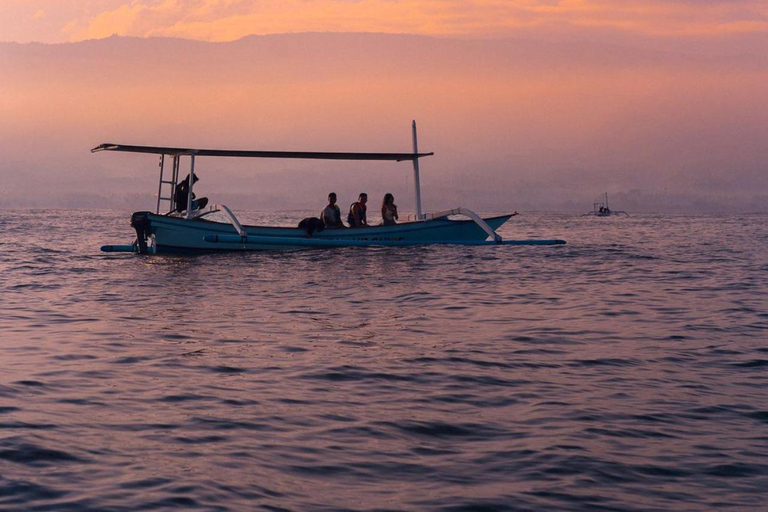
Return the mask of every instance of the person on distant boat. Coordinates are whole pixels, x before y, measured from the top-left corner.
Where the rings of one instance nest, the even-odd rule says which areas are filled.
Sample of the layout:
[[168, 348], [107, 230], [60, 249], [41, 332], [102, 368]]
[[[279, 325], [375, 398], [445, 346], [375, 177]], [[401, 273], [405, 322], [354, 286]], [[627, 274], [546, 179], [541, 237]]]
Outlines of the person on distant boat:
[[395, 225], [398, 218], [397, 206], [394, 203], [394, 198], [391, 193], [387, 193], [384, 197], [381, 209], [382, 225], [388, 226], [389, 225]]
[[328, 196], [328, 204], [321, 213], [320, 217], [326, 229], [346, 228], [341, 219], [340, 207], [336, 204], [337, 196], [335, 192], [331, 192]]
[[367, 206], [366, 208], [367, 198], [367, 194], [362, 192], [359, 196], [358, 201], [352, 204], [349, 211], [348, 218], [349, 228], [368, 227], [366, 216]]
[[[189, 174], [185, 179], [178, 183], [175, 190], [175, 197], [176, 211], [181, 212], [186, 210], [189, 196]], [[193, 191], [192, 196], [192, 211], [204, 208], [207, 204], [209, 200], [205, 197], [196, 200], [196, 196]], [[199, 181], [199, 177], [195, 175], [192, 183]]]

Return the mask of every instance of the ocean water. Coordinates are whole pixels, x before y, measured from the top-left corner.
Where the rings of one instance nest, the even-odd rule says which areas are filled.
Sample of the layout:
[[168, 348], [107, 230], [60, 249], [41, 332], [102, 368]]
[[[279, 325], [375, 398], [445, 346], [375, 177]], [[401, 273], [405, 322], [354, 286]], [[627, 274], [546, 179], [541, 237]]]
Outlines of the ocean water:
[[[131, 242], [130, 211], [0, 211], [0, 510], [7, 511], [386, 511], [680, 511], [765, 510], [768, 499], [768, 216], [637, 216], [605, 219], [526, 212], [500, 230], [508, 238], [536, 236], [568, 240], [562, 247], [448, 247], [364, 248], [174, 257], [99, 253], [100, 244]], [[304, 212], [252, 213], [248, 220], [293, 224]]]

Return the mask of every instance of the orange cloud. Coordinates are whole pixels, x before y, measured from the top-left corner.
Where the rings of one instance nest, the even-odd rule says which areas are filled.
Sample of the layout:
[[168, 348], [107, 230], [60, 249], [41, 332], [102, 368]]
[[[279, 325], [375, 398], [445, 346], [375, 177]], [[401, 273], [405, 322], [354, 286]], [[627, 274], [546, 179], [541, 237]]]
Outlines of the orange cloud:
[[114, 34], [130, 36], [167, 36], [214, 41], [228, 41], [255, 34], [325, 31], [349, 31], [485, 37], [514, 35], [519, 29], [570, 27], [589, 29], [610, 29], [650, 35], [699, 35], [752, 32], [768, 32], [768, 4], [762, 0], [685, 0], [673, 2], [656, 0], [417, 0], [200, 0], [132, 0], [75, 20], [65, 29], [68, 40], [79, 40], [104, 37]]

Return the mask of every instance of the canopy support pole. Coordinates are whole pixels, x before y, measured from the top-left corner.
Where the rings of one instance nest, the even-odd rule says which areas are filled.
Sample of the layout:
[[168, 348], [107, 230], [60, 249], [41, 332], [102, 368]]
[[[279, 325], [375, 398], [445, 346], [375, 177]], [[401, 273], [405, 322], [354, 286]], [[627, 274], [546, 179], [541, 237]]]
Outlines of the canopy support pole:
[[164, 173], [164, 166], [165, 156], [163, 153], [160, 157], [159, 167], [160, 171], [160, 177], [159, 181], [157, 197], [156, 214], [160, 214], [160, 205], [162, 198], [162, 189]]
[[413, 160], [414, 176], [414, 188], [415, 198], [416, 220], [423, 220], [424, 217], [422, 211], [420, 185], [419, 160], [416, 122], [413, 119], [412, 124], [413, 150], [414, 156]]
[[193, 153], [191, 156], [190, 171], [188, 178], [188, 192], [186, 214], [186, 219], [191, 219], [192, 217], [193, 188], [194, 176], [195, 159], [195, 155]]
[[180, 213], [179, 205], [177, 204], [176, 193], [176, 188], [179, 180], [180, 162], [180, 155], [173, 155], [173, 160], [172, 185], [172, 190], [171, 194], [172, 200], [172, 204], [171, 208], [174, 209]]

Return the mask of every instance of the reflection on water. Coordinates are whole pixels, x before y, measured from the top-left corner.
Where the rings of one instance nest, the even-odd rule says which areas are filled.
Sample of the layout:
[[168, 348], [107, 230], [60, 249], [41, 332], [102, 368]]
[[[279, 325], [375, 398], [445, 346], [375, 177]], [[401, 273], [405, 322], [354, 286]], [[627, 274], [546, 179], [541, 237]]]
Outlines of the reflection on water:
[[[546, 236], [567, 239], [565, 247], [442, 247], [364, 248], [172, 257], [97, 253], [100, 244], [130, 241], [129, 216], [113, 212], [4, 211], [0, 224], [6, 236], [0, 241], [0, 509], [7, 510], [690, 510], [757, 510], [768, 484], [764, 430], [768, 419], [766, 366], [768, 243], [765, 216], [588, 218], [531, 213], [514, 218], [501, 232], [508, 237]], [[253, 214], [248, 221], [292, 225], [305, 213]]]

